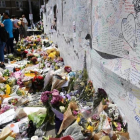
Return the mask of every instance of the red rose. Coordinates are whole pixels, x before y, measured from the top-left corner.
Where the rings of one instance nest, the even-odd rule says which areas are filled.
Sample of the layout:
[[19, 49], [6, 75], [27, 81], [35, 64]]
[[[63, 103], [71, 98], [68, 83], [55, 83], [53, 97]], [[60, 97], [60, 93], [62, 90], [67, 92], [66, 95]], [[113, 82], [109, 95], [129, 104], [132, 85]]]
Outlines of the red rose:
[[24, 53], [27, 54], [29, 52], [25, 50]]
[[43, 80], [45, 78], [41, 76], [38, 76], [39, 81], [40, 80]]

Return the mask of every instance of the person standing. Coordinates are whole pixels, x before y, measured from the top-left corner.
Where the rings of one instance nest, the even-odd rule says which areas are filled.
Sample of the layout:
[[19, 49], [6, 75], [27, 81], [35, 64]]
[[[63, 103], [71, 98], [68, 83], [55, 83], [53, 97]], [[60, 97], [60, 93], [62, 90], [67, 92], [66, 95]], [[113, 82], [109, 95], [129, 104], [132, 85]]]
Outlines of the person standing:
[[[5, 68], [4, 61], [4, 48], [6, 43], [1, 40], [1, 37], [0, 40], [0, 66], [1, 68]], [[4, 27], [4, 24], [0, 23], [0, 35], [1, 33], [0, 37], [2, 35], [1, 28]]]
[[24, 25], [24, 37], [27, 37], [27, 35], [28, 23], [27, 18], [26, 20], [25, 15], [22, 15], [22, 17]]
[[20, 21], [14, 16], [12, 16], [13, 22], [12, 20], [13, 24], [13, 35], [16, 42], [16, 44], [19, 40], [19, 27], [17, 23]]
[[9, 19], [9, 15], [6, 11], [4, 14], [4, 19], [3, 23], [6, 30], [9, 34], [9, 38], [7, 42], [6, 41], [7, 51], [8, 55], [10, 53], [10, 49], [11, 49], [11, 53], [15, 52], [14, 51], [13, 44], [13, 24], [10, 18]]
[[20, 41], [22, 39], [24, 35], [24, 30], [25, 32], [24, 28], [24, 25], [23, 20], [24, 19], [20, 18], [18, 23], [17, 23], [19, 27]]

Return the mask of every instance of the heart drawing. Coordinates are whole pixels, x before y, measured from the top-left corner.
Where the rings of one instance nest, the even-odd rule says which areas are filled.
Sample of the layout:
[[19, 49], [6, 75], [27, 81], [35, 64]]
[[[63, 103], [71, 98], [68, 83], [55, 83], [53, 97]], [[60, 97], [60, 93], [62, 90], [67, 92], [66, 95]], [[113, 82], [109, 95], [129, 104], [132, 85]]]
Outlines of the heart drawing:
[[124, 37], [124, 38], [131, 48], [134, 49], [135, 48], [136, 38], [136, 27], [135, 18], [133, 14], [129, 14], [127, 18], [123, 18], [122, 21], [121, 28], [122, 26], [122, 33]]

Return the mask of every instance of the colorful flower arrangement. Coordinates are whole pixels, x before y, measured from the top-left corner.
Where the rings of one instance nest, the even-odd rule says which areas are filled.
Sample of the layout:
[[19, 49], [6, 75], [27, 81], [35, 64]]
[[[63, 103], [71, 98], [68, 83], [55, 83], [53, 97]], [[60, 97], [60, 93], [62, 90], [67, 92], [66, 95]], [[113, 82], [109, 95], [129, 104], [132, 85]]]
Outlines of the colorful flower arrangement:
[[32, 79], [32, 83], [33, 89], [36, 89], [41, 90], [43, 88], [44, 82], [44, 77], [42, 76], [36, 76]]
[[70, 66], [65, 66], [64, 68], [65, 72], [70, 73], [72, 70]]
[[15, 106], [18, 102], [18, 98], [14, 98], [8, 101], [10, 105], [11, 104]]
[[36, 64], [37, 64], [37, 58], [35, 57], [33, 57], [30, 59], [31, 63]]
[[68, 106], [69, 101], [65, 98], [64, 98], [60, 95], [58, 90], [54, 89], [53, 91], [48, 91], [42, 92], [41, 97], [41, 101], [42, 101], [44, 105], [49, 106], [50, 105], [54, 108], [63, 113], [65, 112]]
[[16, 92], [17, 95], [20, 96], [24, 96], [25, 94], [25, 90], [19, 88]]
[[6, 104], [2, 105], [2, 106], [0, 110], [0, 114], [1, 114], [7, 111], [12, 108], [13, 108], [13, 106]]
[[35, 57], [33, 53], [29, 53], [28, 52], [27, 57], [29, 61], [32, 57]]
[[3, 77], [11, 76], [10, 75], [10, 73], [8, 69], [7, 69], [3, 71]]
[[17, 44], [15, 47], [15, 52], [18, 54], [23, 54], [25, 49], [25, 46], [21, 45], [22, 44]]
[[13, 77], [9, 77], [6, 82], [9, 86], [13, 87], [16, 83], [16, 79]]

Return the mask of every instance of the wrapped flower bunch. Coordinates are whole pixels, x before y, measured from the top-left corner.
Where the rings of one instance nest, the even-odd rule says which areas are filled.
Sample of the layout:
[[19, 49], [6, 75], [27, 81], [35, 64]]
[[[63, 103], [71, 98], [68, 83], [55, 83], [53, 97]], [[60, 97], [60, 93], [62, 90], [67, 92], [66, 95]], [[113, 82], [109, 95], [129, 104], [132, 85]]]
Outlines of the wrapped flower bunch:
[[41, 89], [43, 88], [44, 82], [44, 77], [42, 76], [35, 76], [32, 80], [32, 85], [34, 89], [42, 90]]

